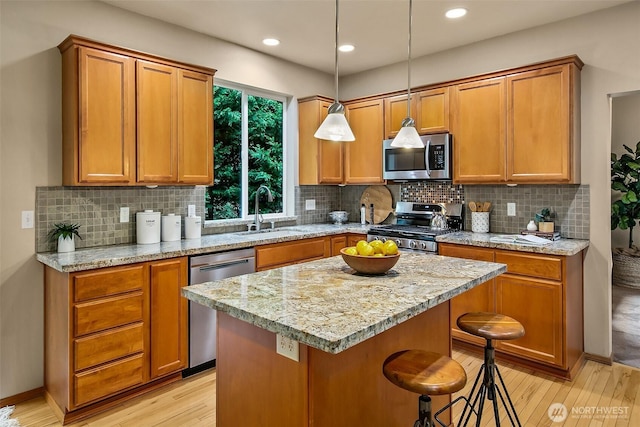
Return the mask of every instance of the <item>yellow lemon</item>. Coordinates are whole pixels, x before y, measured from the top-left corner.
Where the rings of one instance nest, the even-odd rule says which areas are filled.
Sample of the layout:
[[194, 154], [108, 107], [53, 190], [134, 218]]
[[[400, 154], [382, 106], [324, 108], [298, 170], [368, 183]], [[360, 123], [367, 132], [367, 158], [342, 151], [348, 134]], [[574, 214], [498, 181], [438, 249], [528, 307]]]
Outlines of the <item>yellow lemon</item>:
[[374, 255], [374, 249], [371, 245], [367, 244], [363, 245], [362, 245], [360, 249], [358, 249], [358, 254], [364, 256], [370, 256]]
[[359, 240], [356, 245], [356, 247], [358, 254], [360, 254], [364, 246], [368, 246], [368, 242], [365, 240]]
[[374, 253], [377, 254], [384, 254], [383, 245], [385, 244], [381, 241], [376, 239], [368, 243], [374, 248]]
[[398, 253], [398, 248], [395, 242], [391, 240], [387, 240], [384, 244], [383, 249], [383, 253], [386, 255], [394, 255]]
[[377, 257], [383, 257], [386, 256], [382, 253], [376, 253], [372, 256]]
[[358, 253], [356, 247], [352, 247], [354, 246], [345, 248], [344, 253], [348, 254], [349, 255], [357, 255]]

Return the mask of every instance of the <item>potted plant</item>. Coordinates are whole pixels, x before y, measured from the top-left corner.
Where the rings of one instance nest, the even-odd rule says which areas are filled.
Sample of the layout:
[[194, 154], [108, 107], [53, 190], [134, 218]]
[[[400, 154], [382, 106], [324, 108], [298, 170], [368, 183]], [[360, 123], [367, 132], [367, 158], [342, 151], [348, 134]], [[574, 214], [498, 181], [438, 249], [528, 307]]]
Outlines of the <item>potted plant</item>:
[[57, 241], [57, 248], [58, 252], [73, 252], [75, 249], [75, 236], [82, 239], [78, 231], [80, 224], [61, 223], [57, 223], [52, 230], [48, 234], [49, 241]]
[[611, 230], [618, 228], [622, 230], [629, 230], [628, 248], [616, 248], [612, 249], [613, 267], [613, 283], [623, 286], [640, 288], [640, 254], [638, 249], [633, 243], [633, 230], [636, 225], [636, 220], [640, 219], [640, 141], [633, 150], [624, 144], [624, 148], [627, 152], [618, 158], [615, 153], [611, 153], [611, 189], [621, 194], [620, 199], [613, 202], [611, 209]]
[[550, 210], [550, 208], [543, 208], [540, 212], [535, 214], [535, 218], [538, 223], [538, 230], [541, 232], [548, 232], [553, 233], [554, 229], [554, 223], [553, 218], [555, 217], [555, 213]]

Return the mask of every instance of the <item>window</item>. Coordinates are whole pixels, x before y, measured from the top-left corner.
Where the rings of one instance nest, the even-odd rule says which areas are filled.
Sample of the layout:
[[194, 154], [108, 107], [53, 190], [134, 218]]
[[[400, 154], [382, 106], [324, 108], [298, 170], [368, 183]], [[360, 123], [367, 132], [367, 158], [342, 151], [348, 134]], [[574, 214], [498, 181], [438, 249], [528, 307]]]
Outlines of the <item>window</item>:
[[206, 208], [206, 220], [239, 219], [248, 219], [254, 212], [255, 191], [263, 184], [270, 189], [274, 201], [269, 203], [264, 190], [260, 194], [260, 214], [285, 214], [285, 197], [283, 160], [285, 148], [283, 131], [285, 120], [286, 98], [237, 87], [214, 85], [214, 185], [207, 188], [205, 204]]

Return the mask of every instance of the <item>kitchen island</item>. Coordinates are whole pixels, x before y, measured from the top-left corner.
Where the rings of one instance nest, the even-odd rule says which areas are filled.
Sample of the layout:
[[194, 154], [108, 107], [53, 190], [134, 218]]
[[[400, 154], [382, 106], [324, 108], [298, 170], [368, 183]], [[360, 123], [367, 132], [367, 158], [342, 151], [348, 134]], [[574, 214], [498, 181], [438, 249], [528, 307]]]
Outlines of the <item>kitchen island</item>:
[[[383, 427], [412, 425], [417, 412], [417, 396], [393, 386], [382, 376], [382, 363], [389, 354], [405, 348], [422, 348], [446, 354], [451, 353], [451, 337], [449, 319], [449, 299], [503, 273], [507, 267], [501, 264], [404, 252], [395, 267], [382, 276], [357, 275], [339, 256], [183, 288], [183, 295], [191, 300], [218, 310], [218, 336], [216, 414], [218, 426], [252, 425], [333, 427], [362, 425]], [[297, 350], [297, 361], [277, 354], [276, 334], [296, 342], [285, 342], [285, 350]], [[434, 410], [447, 403], [450, 396], [434, 398]]]

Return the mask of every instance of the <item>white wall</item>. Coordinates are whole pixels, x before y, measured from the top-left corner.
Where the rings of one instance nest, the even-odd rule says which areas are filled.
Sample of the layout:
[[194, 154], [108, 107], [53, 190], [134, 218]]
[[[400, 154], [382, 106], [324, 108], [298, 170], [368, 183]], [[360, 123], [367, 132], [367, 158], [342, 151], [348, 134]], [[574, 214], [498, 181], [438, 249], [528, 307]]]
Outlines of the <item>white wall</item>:
[[[425, 84], [538, 62], [576, 53], [585, 63], [582, 73], [581, 130], [582, 154], [582, 183], [590, 185], [590, 247], [587, 252], [584, 271], [585, 352], [609, 358], [611, 354], [611, 282], [610, 183], [609, 165], [611, 146], [609, 94], [631, 91], [640, 89], [640, 2], [632, 2], [624, 5], [556, 23], [496, 38], [415, 60], [412, 65], [413, 85]], [[341, 83], [341, 95], [348, 99], [375, 93], [404, 89], [406, 65], [398, 64], [369, 72], [345, 77]]]
[[[35, 187], [61, 185], [61, 61], [57, 45], [71, 33], [105, 42], [217, 69], [216, 77], [297, 97], [332, 92], [333, 82], [332, 76], [318, 72], [199, 34], [131, 13], [102, 3], [90, 1], [12, 1], [0, 0], [1, 76], [0, 227], [0, 399], [43, 386], [43, 268], [35, 259], [35, 230], [21, 230], [21, 211], [35, 209]], [[295, 139], [297, 128], [297, 105], [295, 98], [289, 111], [295, 116], [287, 123]]]
[[[625, 145], [634, 150], [637, 143], [640, 142], [640, 91], [623, 94], [611, 98], [611, 130], [612, 152], [617, 154], [618, 158], [623, 154], [627, 153], [623, 146]], [[611, 232], [611, 242], [612, 248], [627, 248], [629, 237], [629, 230], [624, 230], [616, 229]], [[636, 246], [640, 245], [640, 225], [633, 228], [633, 241]], [[612, 201], [620, 199], [622, 193], [618, 192], [612, 192]]]

